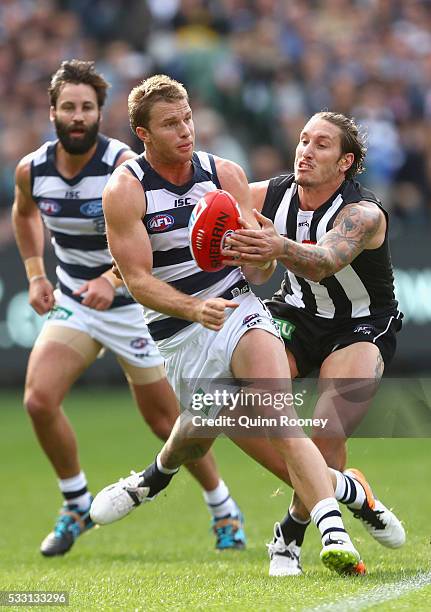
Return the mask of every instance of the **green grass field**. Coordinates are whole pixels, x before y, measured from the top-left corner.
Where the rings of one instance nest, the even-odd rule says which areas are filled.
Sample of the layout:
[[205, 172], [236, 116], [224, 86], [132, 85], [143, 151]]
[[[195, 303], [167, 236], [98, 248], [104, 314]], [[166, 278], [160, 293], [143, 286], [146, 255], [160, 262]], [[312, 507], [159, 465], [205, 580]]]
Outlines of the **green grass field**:
[[[430, 527], [431, 492], [430, 487], [431, 459], [429, 439], [393, 440], [353, 440], [350, 445], [350, 463], [364, 470], [383, 501], [394, 507], [405, 523], [409, 540], [403, 549], [390, 551], [376, 544], [346, 511], [346, 523], [368, 567], [368, 575], [363, 578], [343, 578], [330, 574], [319, 562], [320, 543], [315, 527], [309, 529], [303, 551], [304, 577], [269, 579], [265, 542], [270, 541], [274, 521], [283, 516], [290, 499], [290, 489], [245, 456], [227, 440], [218, 440], [215, 449], [221, 471], [244, 512], [249, 543], [246, 552], [215, 553], [208, 514], [198, 487], [183, 469], [174, 482], [154, 503], [140, 508], [122, 522], [94, 530], [83, 536], [65, 558], [44, 559], [38, 551], [40, 542], [50, 529], [61, 501], [53, 472], [39, 449], [21, 405], [20, 393], [1, 393], [2, 467], [0, 554], [0, 590], [67, 590], [70, 594], [70, 609], [139, 610], [357, 610], [378, 608], [382, 610], [426, 610], [431, 608]], [[126, 389], [86, 390], [75, 390], [66, 403], [66, 409], [77, 431], [83, 467], [94, 492], [132, 469], [142, 468], [151, 461], [160, 445], [141, 420]]]

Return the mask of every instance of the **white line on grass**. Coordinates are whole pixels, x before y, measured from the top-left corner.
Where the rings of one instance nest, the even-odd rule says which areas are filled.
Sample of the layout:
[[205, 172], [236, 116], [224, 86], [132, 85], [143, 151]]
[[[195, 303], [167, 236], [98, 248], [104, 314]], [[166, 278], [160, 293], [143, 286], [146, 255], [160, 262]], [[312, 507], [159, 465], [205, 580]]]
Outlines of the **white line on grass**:
[[331, 612], [344, 612], [364, 610], [370, 607], [389, 600], [395, 599], [407, 593], [421, 589], [431, 584], [431, 572], [426, 573], [419, 573], [411, 578], [375, 587], [355, 596], [344, 599], [339, 599], [334, 602], [325, 603], [312, 608], [308, 608], [306, 612], [322, 612], [331, 610]]

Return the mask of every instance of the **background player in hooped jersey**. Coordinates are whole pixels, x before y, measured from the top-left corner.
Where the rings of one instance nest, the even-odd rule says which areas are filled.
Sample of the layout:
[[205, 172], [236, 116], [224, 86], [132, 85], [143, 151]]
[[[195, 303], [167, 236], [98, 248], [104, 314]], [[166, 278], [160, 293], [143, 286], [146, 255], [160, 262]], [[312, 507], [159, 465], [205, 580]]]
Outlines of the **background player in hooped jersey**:
[[[227, 378], [252, 379], [260, 384], [266, 379], [277, 379], [283, 389], [289, 390], [289, 363], [269, 312], [250, 290], [239, 268], [206, 273], [198, 268], [190, 252], [187, 225], [194, 206], [203, 194], [220, 187], [227, 190], [239, 201], [245, 216], [258, 227], [251, 212], [251, 195], [244, 172], [237, 164], [202, 152], [194, 153], [194, 128], [187, 92], [183, 86], [164, 75], [155, 75], [133, 89], [129, 97], [129, 115], [132, 128], [145, 145], [145, 153], [116, 169], [104, 190], [103, 200], [110, 250], [129, 289], [137, 301], [145, 306], [149, 328], [165, 359], [168, 376], [179, 398], [188, 390], [188, 381]], [[322, 535], [322, 560], [330, 568], [342, 572], [360, 572], [359, 556], [345, 530], [334, 494], [351, 484], [349, 503], [357, 507], [364, 503], [367, 491], [355, 475], [348, 477], [339, 472], [329, 472], [317, 447], [304, 435], [281, 437], [234, 440], [248, 453], [287, 481], [291, 480]], [[167, 486], [181, 464], [193, 457], [204, 455], [214, 440], [194, 436], [194, 430], [183, 430], [179, 418], [168, 440], [154, 462], [144, 470], [106, 487], [96, 496], [91, 507], [91, 516], [97, 523], [106, 524], [122, 518], [143, 502], [151, 500]], [[261, 284], [270, 276], [274, 265], [245, 265], [242, 269], [248, 280]], [[282, 554], [295, 565], [289, 574], [301, 573], [298, 560], [289, 549]], [[247, 326], [248, 317], [256, 312], [255, 325]], [[176, 207], [177, 199], [187, 200], [187, 204]], [[270, 567], [270, 574], [281, 575], [276, 567]], [[280, 456], [285, 469], [279, 469]], [[127, 215], [124, 210], [123, 202], [127, 202]]]
[[[333, 112], [321, 112], [314, 115], [303, 128], [296, 151], [294, 173], [251, 185], [256, 219], [262, 227], [256, 230], [247, 224], [227, 241], [231, 249], [225, 252], [229, 266], [235, 263], [264, 265], [276, 259], [287, 268], [281, 289], [266, 304], [280, 325], [292, 377], [303, 376], [318, 368], [322, 393], [316, 407], [316, 416], [330, 418], [324, 436], [316, 432], [313, 438], [329, 465], [340, 471], [346, 467], [346, 440], [365, 415], [386, 366], [391, 361], [396, 347], [396, 333], [401, 327], [401, 317], [394, 295], [393, 276], [388, 243], [388, 217], [375, 195], [363, 187], [354, 177], [362, 170], [366, 149], [354, 120]], [[280, 525], [276, 525], [274, 540], [269, 549], [282, 572], [285, 564], [282, 552], [289, 550], [299, 553], [309, 518], [298, 496], [294, 495], [290, 511]], [[402, 545], [405, 538], [404, 530], [393, 514], [378, 499], [372, 504], [367, 503], [353, 512], [382, 544], [394, 548]], [[342, 499], [348, 499], [351, 493], [348, 480]]]
[[[64, 396], [78, 377], [96, 358], [103, 346], [116, 354], [128, 380], [141, 413], [155, 434], [164, 440], [168, 437], [178, 413], [175, 394], [167, 381], [162, 358], [144, 323], [141, 306], [136, 303], [111, 271], [111, 256], [107, 247], [101, 198], [104, 186], [115, 167], [136, 155], [123, 143], [99, 134], [99, 124], [108, 84], [95, 70], [93, 62], [64, 61], [53, 77], [49, 89], [51, 117], [59, 140], [46, 143], [19, 163], [16, 173], [16, 196], [13, 208], [13, 220], [17, 242], [29, 278], [29, 301], [38, 314], [50, 313], [30, 356], [24, 400], [37, 436], [59, 479], [59, 485], [65, 501], [54, 529], [42, 542], [41, 551], [44, 556], [62, 555], [69, 550], [80, 533], [93, 526], [88, 514], [91, 498], [85, 476], [80, 466], [74, 432], [61, 407]], [[226, 486], [220, 479], [212, 455], [187, 465], [201, 485], [210, 510], [219, 548], [240, 548], [244, 546], [244, 533], [238, 526], [239, 511]], [[43, 261], [43, 222], [51, 232], [53, 245], [58, 261], [57, 274], [59, 287], [56, 292], [46, 276]]]

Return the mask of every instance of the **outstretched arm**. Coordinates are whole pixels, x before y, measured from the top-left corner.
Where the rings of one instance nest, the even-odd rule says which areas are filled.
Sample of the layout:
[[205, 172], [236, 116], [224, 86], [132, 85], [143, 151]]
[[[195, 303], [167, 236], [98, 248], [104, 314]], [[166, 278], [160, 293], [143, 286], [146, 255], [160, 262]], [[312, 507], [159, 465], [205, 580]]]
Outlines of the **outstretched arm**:
[[[253, 214], [254, 198], [254, 194], [250, 189], [244, 170], [237, 164], [228, 160], [220, 158], [216, 158], [216, 165], [218, 174], [222, 188], [229, 192], [236, 199], [240, 206], [241, 212], [241, 217], [240, 222], [244, 229], [251, 229], [260, 227]], [[257, 285], [262, 284], [268, 280], [275, 270], [276, 262], [274, 259], [266, 262], [240, 262], [233, 260], [230, 256], [229, 250], [224, 250], [223, 255], [229, 263], [229, 265], [236, 266], [241, 265], [242, 271], [249, 282]]]
[[103, 193], [103, 202], [109, 247], [113, 257], [130, 292], [139, 303], [152, 309], [168, 315], [200, 323], [206, 327], [218, 331], [224, 324], [224, 309], [228, 307], [235, 308], [237, 304], [220, 298], [202, 300], [182, 293], [152, 275], [152, 250], [150, 240], [142, 221], [145, 211], [145, 202], [144, 193], [138, 180], [126, 169], [120, 167], [113, 173]]
[[233, 251], [239, 257], [241, 262], [263, 262], [275, 258], [296, 275], [317, 282], [334, 274], [352, 262], [366, 248], [378, 248], [383, 241], [385, 233], [386, 223], [383, 213], [376, 205], [368, 202], [360, 202], [344, 207], [335, 220], [333, 228], [320, 239], [316, 245], [298, 243], [279, 234], [271, 221], [255, 211], [255, 216], [262, 226], [261, 230], [239, 230], [231, 240]]

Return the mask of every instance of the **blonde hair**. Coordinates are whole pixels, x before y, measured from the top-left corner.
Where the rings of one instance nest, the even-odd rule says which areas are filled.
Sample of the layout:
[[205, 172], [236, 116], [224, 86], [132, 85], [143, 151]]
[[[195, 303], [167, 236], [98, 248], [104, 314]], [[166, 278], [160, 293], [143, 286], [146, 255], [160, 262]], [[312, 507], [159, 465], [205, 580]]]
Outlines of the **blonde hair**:
[[185, 99], [188, 101], [188, 93], [184, 86], [180, 83], [166, 75], [155, 75], [147, 79], [143, 80], [140, 84], [133, 88], [128, 97], [128, 110], [131, 129], [135, 134], [137, 127], [148, 127], [151, 109], [154, 104], [159, 101], [163, 101], [170, 102]]

